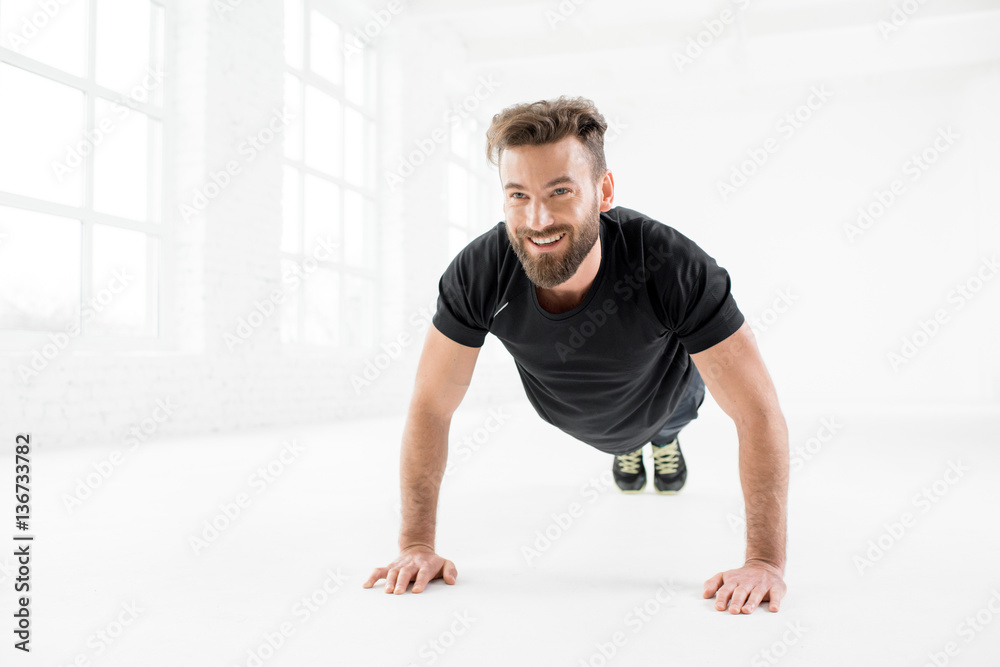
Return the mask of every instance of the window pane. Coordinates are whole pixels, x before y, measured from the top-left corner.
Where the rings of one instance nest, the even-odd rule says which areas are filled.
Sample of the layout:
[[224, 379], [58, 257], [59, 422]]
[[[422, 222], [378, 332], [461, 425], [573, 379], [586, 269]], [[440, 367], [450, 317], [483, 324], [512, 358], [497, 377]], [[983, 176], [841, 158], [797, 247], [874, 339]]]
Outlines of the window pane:
[[466, 170], [457, 164], [450, 163], [448, 175], [448, 199], [449, 221], [457, 225], [464, 227], [468, 225], [468, 210], [467, 191], [469, 184]]
[[310, 69], [315, 73], [333, 83], [338, 84], [342, 83], [342, 43], [340, 26], [314, 9], [310, 15]]
[[364, 184], [366, 169], [365, 136], [364, 119], [361, 113], [348, 107], [345, 111], [345, 175], [348, 182], [360, 186]]
[[22, 330], [65, 331], [74, 324], [79, 324], [80, 308], [80, 221], [12, 208], [0, 207], [0, 328]]
[[281, 250], [294, 253], [301, 252], [301, 238], [302, 212], [300, 194], [300, 178], [298, 170], [285, 165], [284, 170], [282, 200], [283, 198], [283, 212]]
[[351, 265], [366, 268], [374, 268], [374, 249], [375, 243], [371, 212], [374, 205], [357, 191], [349, 190], [344, 193], [345, 208], [344, 213], [344, 251], [345, 261]]
[[95, 122], [102, 132], [103, 138], [96, 146], [94, 154], [94, 208], [99, 211], [137, 220], [145, 220], [147, 216], [148, 117], [139, 111], [98, 98], [95, 102]]
[[283, 148], [285, 157], [291, 160], [302, 160], [303, 121], [302, 108], [302, 84], [300, 79], [296, 76], [286, 73], [284, 77], [284, 101], [285, 109], [289, 112], [290, 122], [284, 131]]
[[306, 153], [306, 164], [334, 176], [341, 176], [340, 164], [341, 154], [342, 111], [340, 103], [332, 97], [311, 86], [306, 86], [305, 117]]
[[[163, 69], [164, 41], [164, 29], [165, 23], [164, 10], [160, 5], [151, 4], [152, 38], [150, 68], [154, 73], [162, 73]], [[153, 85], [152, 90], [153, 94], [150, 100], [152, 104], [158, 105], [162, 104], [162, 76], [160, 76], [160, 82]]]
[[162, 190], [162, 122], [147, 118], [150, 132], [150, 148], [152, 152], [151, 159], [148, 164], [152, 172], [149, 177], [149, 212], [150, 222], [161, 222]]
[[0, 190], [70, 205], [83, 205], [84, 161], [93, 144], [84, 138], [85, 99], [82, 92], [0, 62], [0, 146]]
[[465, 158], [468, 154], [468, 136], [465, 128], [461, 122], [457, 122], [451, 121], [451, 131], [450, 135], [451, 141], [451, 149], [453, 154], [461, 158]]
[[376, 299], [374, 282], [356, 276], [344, 275], [344, 297], [345, 301], [344, 316], [344, 331], [343, 346], [351, 346], [369, 347], [374, 346], [374, 323]]
[[320, 268], [307, 275], [303, 282], [304, 288], [304, 342], [321, 345], [338, 345], [339, 275], [333, 270]]
[[294, 343], [299, 341], [298, 309], [301, 289], [301, 282], [295, 281], [294, 276], [298, 275], [294, 262], [290, 260], [282, 260], [282, 273], [284, 298], [278, 305], [280, 312], [280, 320], [281, 342], [286, 343]]
[[285, 58], [288, 65], [301, 70], [304, 49], [303, 40], [303, 24], [304, 18], [301, 0], [284, 0], [284, 18]]
[[376, 141], [375, 122], [366, 119], [365, 123], [366, 129], [366, 161], [367, 169], [365, 185], [370, 188], [374, 188], [376, 180], [376, 158], [379, 149]]
[[48, 11], [43, 10], [38, 0], [3, 0], [0, 4], [0, 46], [7, 48], [77, 76], [86, 77], [86, 53], [88, 4], [87, 0], [62, 0], [45, 4], [49, 7]]
[[[93, 226], [93, 250], [91, 298], [85, 307], [86, 332], [102, 335], [135, 335], [148, 334], [155, 330], [146, 325], [156, 310], [156, 301], [150, 302], [149, 295], [156, 293], [156, 285], [149, 283], [150, 275], [156, 273], [156, 244], [150, 252], [148, 236], [141, 232], [98, 224]], [[88, 317], [87, 308], [92, 310]]]
[[149, 0], [98, 0], [96, 4], [96, 80], [98, 84], [123, 93], [140, 84], [150, 67], [150, 37], [151, 15]]
[[365, 104], [366, 72], [365, 62], [366, 58], [366, 50], [360, 50], [352, 49], [350, 53], [346, 56], [345, 67], [345, 94], [348, 100], [360, 105]]
[[307, 175], [305, 179], [305, 231], [303, 252], [311, 257], [318, 246], [328, 238], [339, 247], [340, 215], [340, 188], [335, 184], [318, 177]]

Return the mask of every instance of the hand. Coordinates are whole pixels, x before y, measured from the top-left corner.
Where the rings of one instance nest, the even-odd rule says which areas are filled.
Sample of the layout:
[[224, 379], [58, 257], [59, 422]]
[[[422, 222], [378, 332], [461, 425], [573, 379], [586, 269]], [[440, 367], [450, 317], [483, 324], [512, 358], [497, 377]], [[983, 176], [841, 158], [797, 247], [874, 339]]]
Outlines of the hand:
[[429, 547], [422, 545], [404, 548], [396, 560], [386, 567], [376, 568], [362, 587], [371, 588], [379, 579], [386, 578], [385, 593], [404, 594], [412, 576], [414, 578], [413, 593], [418, 593], [425, 589], [428, 582], [441, 577], [449, 586], [455, 583], [457, 576], [457, 570], [453, 562], [440, 557]]
[[730, 613], [735, 614], [744, 613], [749, 614], [764, 600], [770, 600], [770, 611], [777, 612], [781, 600], [786, 592], [782, 570], [772, 564], [751, 558], [740, 568], [718, 573], [706, 581], [703, 598], [710, 598], [716, 594], [716, 610], [724, 611], [728, 603]]

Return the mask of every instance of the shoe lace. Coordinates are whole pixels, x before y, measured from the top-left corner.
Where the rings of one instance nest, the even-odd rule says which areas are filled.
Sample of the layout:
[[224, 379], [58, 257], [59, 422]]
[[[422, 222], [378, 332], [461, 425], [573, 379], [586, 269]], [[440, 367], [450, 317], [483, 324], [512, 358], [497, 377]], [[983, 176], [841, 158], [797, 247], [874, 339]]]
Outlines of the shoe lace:
[[656, 473], [662, 475], [676, 473], [679, 468], [679, 445], [676, 440], [663, 446], [653, 446], [653, 456]]
[[638, 474], [642, 461], [642, 449], [640, 448], [632, 452], [618, 456], [618, 464], [621, 471], [626, 474]]

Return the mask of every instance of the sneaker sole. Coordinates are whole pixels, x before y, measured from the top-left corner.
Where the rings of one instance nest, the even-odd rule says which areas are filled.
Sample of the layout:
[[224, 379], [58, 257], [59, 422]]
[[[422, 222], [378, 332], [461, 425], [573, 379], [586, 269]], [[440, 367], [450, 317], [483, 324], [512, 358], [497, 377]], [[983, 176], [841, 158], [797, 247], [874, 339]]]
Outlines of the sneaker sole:
[[622, 489], [618, 487], [621, 492], [625, 494], [635, 494], [642, 493], [646, 486], [647, 482], [643, 482], [645, 483], [639, 489], [635, 490], [630, 490]]

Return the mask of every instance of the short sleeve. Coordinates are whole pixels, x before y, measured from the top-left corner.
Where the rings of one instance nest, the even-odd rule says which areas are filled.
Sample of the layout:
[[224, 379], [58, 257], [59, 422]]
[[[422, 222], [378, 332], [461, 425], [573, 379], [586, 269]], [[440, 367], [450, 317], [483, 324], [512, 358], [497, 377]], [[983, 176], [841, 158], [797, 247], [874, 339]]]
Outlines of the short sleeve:
[[692, 240], [674, 229], [654, 221], [655, 226], [663, 229], [652, 229], [648, 240], [646, 261], [656, 279], [655, 298], [660, 298], [667, 328], [673, 332], [689, 354], [701, 352], [726, 339], [740, 328], [745, 319], [731, 291], [731, 279], [727, 270]]
[[488, 291], [485, 287], [495, 274], [483, 273], [489, 270], [488, 251], [481, 236], [460, 251], [446, 269], [439, 280], [437, 306], [431, 322], [439, 331], [452, 340], [468, 347], [482, 347], [489, 327], [483, 313], [487, 312]]

